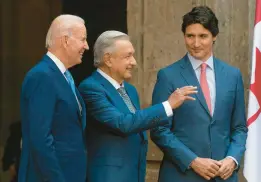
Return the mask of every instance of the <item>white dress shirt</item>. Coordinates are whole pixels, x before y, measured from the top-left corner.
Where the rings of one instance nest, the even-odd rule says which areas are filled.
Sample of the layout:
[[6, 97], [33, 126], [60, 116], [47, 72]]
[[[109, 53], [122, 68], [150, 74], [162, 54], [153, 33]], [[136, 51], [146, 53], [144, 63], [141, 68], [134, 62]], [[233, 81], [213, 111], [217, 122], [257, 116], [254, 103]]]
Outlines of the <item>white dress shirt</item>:
[[[115, 80], [107, 74], [100, 69], [98, 67], [97, 72], [98, 72], [107, 80], [114, 86], [116, 90], [122, 86], [124, 87], [124, 85], [121, 85]], [[165, 110], [167, 116], [170, 117], [173, 115], [173, 112], [171, 107], [168, 101], [166, 101], [162, 103]]]
[[55, 55], [48, 51], [47, 54], [47, 56], [51, 58], [51, 59], [56, 65], [64, 76], [66, 78], [64, 74], [66, 70], [65, 66], [64, 65]]

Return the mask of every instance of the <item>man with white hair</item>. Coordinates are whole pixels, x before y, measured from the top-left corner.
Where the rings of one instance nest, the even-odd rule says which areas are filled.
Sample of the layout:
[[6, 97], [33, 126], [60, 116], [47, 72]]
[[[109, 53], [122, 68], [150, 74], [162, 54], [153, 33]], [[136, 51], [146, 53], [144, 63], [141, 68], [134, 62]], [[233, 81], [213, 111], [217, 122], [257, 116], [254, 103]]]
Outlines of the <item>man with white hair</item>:
[[87, 156], [84, 132], [86, 124], [85, 105], [83, 100], [74, 84], [73, 78], [68, 70], [68, 68], [81, 63], [84, 51], [89, 49], [86, 39], [87, 35], [83, 19], [79, 17], [71, 15], [59, 15], [52, 23], [47, 33], [46, 42], [47, 54], [43, 56], [42, 60], [27, 73], [23, 82], [21, 96], [22, 137], [23, 141], [21, 159], [19, 173], [19, 182], [41, 182], [45, 181], [52, 182], [85, 182], [86, 178]]
[[134, 49], [127, 35], [121, 32], [115, 31], [106, 31], [99, 36], [94, 46], [94, 64], [97, 69], [92, 75], [81, 83], [79, 89], [87, 105], [87, 115], [88, 119], [87, 134], [88, 162], [88, 169], [87, 174], [88, 182], [145, 182], [146, 160], [147, 146], [148, 142], [146, 132], [146, 130], [157, 126], [167, 124], [160, 121], [171, 116], [172, 109], [176, 109], [186, 100], [195, 100], [188, 95], [196, 93], [196, 88], [192, 86], [188, 86], [181, 88], [170, 95], [171, 96], [162, 103], [140, 110], [140, 106], [138, 94], [135, 87], [124, 81], [131, 78], [132, 74], [132, 70], [136, 65], [136, 61], [134, 57]]

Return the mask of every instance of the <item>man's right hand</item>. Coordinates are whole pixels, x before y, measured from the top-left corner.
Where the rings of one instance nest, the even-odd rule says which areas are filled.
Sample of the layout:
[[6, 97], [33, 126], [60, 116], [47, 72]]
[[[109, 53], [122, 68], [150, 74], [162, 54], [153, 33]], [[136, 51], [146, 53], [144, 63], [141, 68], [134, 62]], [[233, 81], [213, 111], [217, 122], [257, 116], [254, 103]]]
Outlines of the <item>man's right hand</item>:
[[205, 158], [201, 158], [197, 157], [197, 158], [193, 160], [190, 166], [195, 172], [207, 180], [211, 180], [210, 179], [215, 177], [218, 173], [220, 166], [221, 168], [222, 163], [220, 161], [212, 160], [214, 159]]
[[177, 108], [186, 100], [194, 100], [196, 99], [188, 95], [195, 94], [197, 93], [197, 87], [191, 86], [185, 86], [181, 88], [179, 88], [176, 90], [169, 96], [168, 101], [172, 109], [176, 109]]

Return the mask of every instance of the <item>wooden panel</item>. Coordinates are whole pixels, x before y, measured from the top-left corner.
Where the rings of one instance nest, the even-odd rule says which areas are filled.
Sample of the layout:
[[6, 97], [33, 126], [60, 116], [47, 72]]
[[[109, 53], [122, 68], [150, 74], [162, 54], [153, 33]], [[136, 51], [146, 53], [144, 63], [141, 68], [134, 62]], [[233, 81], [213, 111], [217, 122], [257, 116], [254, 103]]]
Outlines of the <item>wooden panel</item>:
[[20, 90], [22, 81], [25, 74], [43, 55], [46, 52], [45, 47], [45, 37], [48, 28], [54, 16], [60, 15], [61, 1], [44, 0], [38, 1], [31, 0], [23, 1], [16, 0], [14, 1], [4, 0], [4, 7], [2, 13], [2, 24], [5, 26], [1, 26], [3, 40], [3, 53], [1, 61], [1, 78], [2, 92], [1, 96], [2, 100], [1, 105], [1, 113], [2, 111], [1, 119], [2, 123], [1, 138], [0, 144], [2, 144], [5, 140], [8, 134], [7, 129], [10, 123], [20, 118], [20, 110], [19, 106], [20, 98]]

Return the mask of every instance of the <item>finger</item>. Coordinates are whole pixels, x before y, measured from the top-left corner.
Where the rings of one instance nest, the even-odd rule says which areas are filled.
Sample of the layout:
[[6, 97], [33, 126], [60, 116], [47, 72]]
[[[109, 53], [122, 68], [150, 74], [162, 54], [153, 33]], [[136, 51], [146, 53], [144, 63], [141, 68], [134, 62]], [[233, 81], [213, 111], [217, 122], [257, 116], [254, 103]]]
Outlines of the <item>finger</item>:
[[225, 180], [226, 179], [230, 177], [230, 173], [226, 173], [221, 176], [220, 177]]
[[218, 171], [219, 170], [220, 170], [221, 165], [222, 164], [217, 161], [213, 160], [211, 160], [212, 164], [211, 162], [211, 167]]
[[216, 171], [212, 170], [210, 170], [207, 172], [207, 176], [211, 177], [209, 178], [214, 178], [216, 175]]
[[198, 93], [198, 91], [185, 91], [180, 93], [183, 93], [183, 95], [187, 95], [194, 94]]
[[173, 92], [176, 93], [181, 94], [181, 90], [178, 88]]
[[190, 91], [197, 90], [197, 87], [191, 86], [186, 86], [179, 89], [182, 91]]
[[232, 177], [230, 176], [234, 173], [232, 172], [228, 174], [225, 174], [224, 180], [228, 179], [230, 177]]
[[218, 172], [219, 174], [219, 176], [223, 176], [226, 172], [227, 171], [226, 166], [223, 165], [223, 167], [222, 165]]
[[225, 172], [224, 175], [224, 179], [226, 179], [230, 177], [233, 173], [233, 170], [229, 170]]
[[220, 167], [221, 165], [222, 167], [222, 162], [224, 161], [219, 161], [213, 160], [214, 163]]
[[190, 96], [184, 96], [184, 100], [196, 100], [196, 99]]
[[205, 174], [201, 174], [201, 175], [204, 179], [209, 180], [211, 179], [211, 177]]
[[195, 86], [189, 85], [191, 86], [184, 86], [179, 89], [185, 90], [183, 89], [185, 89], [198, 88]]
[[219, 171], [213, 168], [209, 168], [208, 170], [208, 174], [212, 175], [210, 176], [212, 177], [216, 176], [218, 172]]

